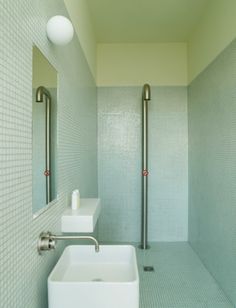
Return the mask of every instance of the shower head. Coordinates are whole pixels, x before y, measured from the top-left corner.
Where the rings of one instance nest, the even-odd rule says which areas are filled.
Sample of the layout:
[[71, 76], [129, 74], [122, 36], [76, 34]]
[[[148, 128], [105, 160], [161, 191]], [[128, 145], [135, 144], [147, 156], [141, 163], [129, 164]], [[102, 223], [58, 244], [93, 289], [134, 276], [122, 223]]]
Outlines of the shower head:
[[151, 89], [149, 84], [144, 84], [143, 89], [143, 99], [146, 100], [151, 100]]
[[51, 99], [51, 97], [50, 93], [45, 87], [41, 86], [37, 88], [36, 91], [36, 102], [41, 102], [39, 103], [43, 102], [43, 100], [44, 94], [47, 98]]

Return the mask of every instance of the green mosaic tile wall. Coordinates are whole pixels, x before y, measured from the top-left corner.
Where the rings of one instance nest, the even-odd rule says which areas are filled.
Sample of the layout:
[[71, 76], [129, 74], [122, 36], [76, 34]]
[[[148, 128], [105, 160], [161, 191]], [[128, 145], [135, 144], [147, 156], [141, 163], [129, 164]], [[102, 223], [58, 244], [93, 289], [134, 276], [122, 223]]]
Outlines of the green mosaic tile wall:
[[[139, 242], [141, 234], [140, 228], [141, 220], [141, 109], [142, 87], [99, 87], [98, 92], [98, 172], [99, 194], [103, 202], [103, 209], [99, 221], [99, 235], [102, 240], [111, 241], [128, 241]], [[149, 215], [149, 241], [186, 241], [188, 237], [188, 144], [187, 111], [187, 87], [157, 87], [151, 86], [151, 100], [148, 104], [149, 112], [149, 185], [148, 201]]]
[[[59, 233], [61, 213], [68, 204], [70, 193], [75, 187], [79, 186], [83, 197], [87, 196], [92, 197], [97, 196], [97, 132], [96, 87], [78, 41], [75, 37], [69, 46], [61, 47], [55, 47], [46, 38], [45, 27], [47, 20], [54, 15], [67, 15], [63, 0], [9, 0], [0, 2], [0, 151], [0, 241], [1, 245], [0, 254], [0, 308], [47, 308], [47, 277], [59, 256], [61, 249], [43, 256], [38, 255], [36, 249], [37, 238], [44, 229]], [[59, 79], [58, 106], [58, 202], [47, 211], [36, 219], [32, 220], [32, 46], [33, 42], [39, 47], [57, 70]]]
[[236, 41], [234, 41], [193, 81], [189, 87], [188, 108], [189, 138], [189, 241], [208, 269], [212, 273], [232, 302], [236, 305], [236, 222], [236, 100]]

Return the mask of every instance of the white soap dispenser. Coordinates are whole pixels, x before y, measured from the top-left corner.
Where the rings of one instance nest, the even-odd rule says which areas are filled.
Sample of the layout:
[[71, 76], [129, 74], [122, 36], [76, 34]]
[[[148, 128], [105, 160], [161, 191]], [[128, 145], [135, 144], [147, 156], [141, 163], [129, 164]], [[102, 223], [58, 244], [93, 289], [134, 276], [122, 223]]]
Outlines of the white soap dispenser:
[[77, 189], [72, 192], [71, 201], [71, 206], [72, 210], [77, 210], [79, 208], [80, 204], [80, 194], [78, 189]]

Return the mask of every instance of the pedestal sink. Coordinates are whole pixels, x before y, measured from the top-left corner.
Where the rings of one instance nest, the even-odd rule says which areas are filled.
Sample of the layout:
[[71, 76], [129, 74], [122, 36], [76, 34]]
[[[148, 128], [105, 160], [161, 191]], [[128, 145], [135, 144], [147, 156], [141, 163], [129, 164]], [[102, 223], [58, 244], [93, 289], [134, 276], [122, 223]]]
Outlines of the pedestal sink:
[[95, 253], [94, 246], [86, 245], [76, 246], [68, 246], [64, 251], [58, 262], [51, 273], [48, 279], [48, 288], [49, 308], [139, 308], [139, 279], [136, 258], [135, 250], [133, 246], [125, 245], [100, 245], [100, 251]]

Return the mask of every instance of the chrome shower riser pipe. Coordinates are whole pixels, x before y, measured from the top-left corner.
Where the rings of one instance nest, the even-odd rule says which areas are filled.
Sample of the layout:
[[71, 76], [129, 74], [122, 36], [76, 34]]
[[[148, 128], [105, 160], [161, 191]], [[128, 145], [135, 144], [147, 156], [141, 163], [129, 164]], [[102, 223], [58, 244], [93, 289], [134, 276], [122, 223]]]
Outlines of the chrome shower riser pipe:
[[45, 102], [44, 101], [44, 97], [46, 98], [45, 113], [45, 171], [44, 173], [46, 181], [46, 204], [49, 204], [52, 200], [52, 195], [51, 174], [51, 94], [45, 87], [41, 86], [37, 88], [36, 93], [36, 102], [41, 103]]
[[148, 173], [149, 175], [148, 168], [148, 102], [151, 98], [151, 93], [149, 84], [145, 84], [143, 88], [142, 103], [142, 207], [141, 234], [141, 241], [140, 248], [143, 249], [147, 249], [149, 248], [148, 243]]

